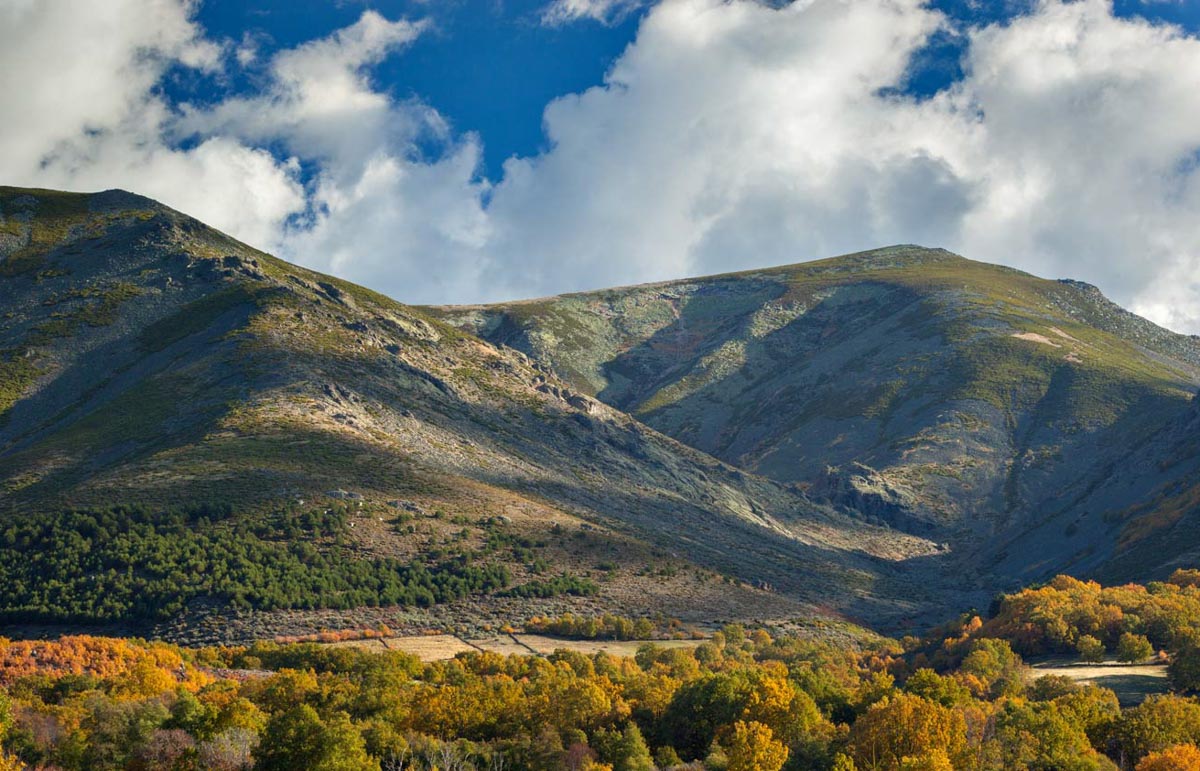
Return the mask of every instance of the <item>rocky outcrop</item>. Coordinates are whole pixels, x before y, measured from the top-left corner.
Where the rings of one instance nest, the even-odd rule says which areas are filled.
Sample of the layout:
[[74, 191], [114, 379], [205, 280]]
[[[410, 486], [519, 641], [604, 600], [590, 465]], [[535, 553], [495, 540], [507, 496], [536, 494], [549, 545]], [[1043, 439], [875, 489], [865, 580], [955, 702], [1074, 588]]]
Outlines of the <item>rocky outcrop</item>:
[[809, 496], [815, 500], [831, 504], [853, 515], [864, 517], [871, 521], [913, 532], [931, 532], [935, 526], [922, 516], [919, 498], [912, 490], [890, 481], [876, 470], [860, 463], [853, 463], [843, 468], [828, 466], [812, 484], [808, 491]]

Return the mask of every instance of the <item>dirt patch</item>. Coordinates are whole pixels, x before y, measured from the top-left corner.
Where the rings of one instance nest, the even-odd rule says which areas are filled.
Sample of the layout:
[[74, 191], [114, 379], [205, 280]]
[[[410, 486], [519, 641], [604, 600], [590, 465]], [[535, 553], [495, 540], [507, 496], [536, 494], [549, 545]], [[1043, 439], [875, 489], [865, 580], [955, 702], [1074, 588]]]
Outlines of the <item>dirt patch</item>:
[[1081, 342], [1078, 339], [1065, 332], [1059, 328], [1052, 325], [1049, 330], [1059, 337], [1077, 343]]
[[1031, 332], [1024, 332], [1020, 333], [1013, 333], [1012, 337], [1023, 340], [1035, 342], [1057, 348], [1061, 348], [1061, 345], [1040, 334]]
[[462, 652], [468, 652], [478, 650], [456, 636], [443, 634], [404, 637], [380, 638], [332, 643], [333, 647], [354, 647], [372, 651], [397, 650], [415, 655], [424, 661], [433, 661], [449, 659]]
[[506, 635], [483, 639], [475, 639], [470, 642], [486, 650], [503, 655], [527, 655], [537, 652], [522, 643], [514, 636]]

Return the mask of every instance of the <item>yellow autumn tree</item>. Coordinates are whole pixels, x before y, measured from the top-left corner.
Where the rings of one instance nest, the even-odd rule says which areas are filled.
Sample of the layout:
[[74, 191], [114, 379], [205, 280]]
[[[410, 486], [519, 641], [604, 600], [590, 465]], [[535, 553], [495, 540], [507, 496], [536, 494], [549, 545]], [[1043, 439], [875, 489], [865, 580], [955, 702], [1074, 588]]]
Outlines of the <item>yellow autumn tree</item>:
[[813, 699], [789, 680], [787, 668], [778, 662], [767, 662], [762, 665], [763, 671], [762, 676], [755, 678], [755, 686], [749, 697], [741, 718], [745, 721], [762, 723], [770, 728], [774, 736], [787, 745], [794, 747], [806, 737], [826, 735], [833, 728], [822, 715]]
[[905, 758], [922, 758], [940, 749], [952, 763], [965, 755], [967, 749], [966, 724], [961, 712], [917, 696], [901, 693], [877, 703], [855, 721], [850, 731], [848, 749], [858, 769], [898, 769]]
[[917, 757], [906, 757], [901, 760], [900, 771], [955, 771], [952, 763], [944, 750], [935, 749]]
[[732, 726], [732, 732], [726, 744], [726, 752], [728, 760], [728, 771], [779, 771], [789, 756], [788, 748], [782, 743], [776, 740], [770, 728], [762, 723], [739, 721]]

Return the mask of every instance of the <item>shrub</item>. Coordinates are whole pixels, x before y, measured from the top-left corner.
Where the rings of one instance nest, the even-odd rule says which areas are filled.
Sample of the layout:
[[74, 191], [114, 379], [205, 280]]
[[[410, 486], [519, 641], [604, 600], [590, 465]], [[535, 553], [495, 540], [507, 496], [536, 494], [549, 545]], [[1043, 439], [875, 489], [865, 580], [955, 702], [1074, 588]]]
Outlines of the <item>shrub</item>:
[[1145, 636], [1127, 632], [1122, 634], [1118, 642], [1116, 654], [1119, 661], [1131, 663], [1146, 660], [1154, 654], [1154, 648]]
[[1087, 662], [1102, 662], [1106, 652], [1104, 644], [1100, 640], [1093, 636], [1089, 635], [1083, 635], [1079, 639], [1076, 645], [1076, 650], [1081, 660]]

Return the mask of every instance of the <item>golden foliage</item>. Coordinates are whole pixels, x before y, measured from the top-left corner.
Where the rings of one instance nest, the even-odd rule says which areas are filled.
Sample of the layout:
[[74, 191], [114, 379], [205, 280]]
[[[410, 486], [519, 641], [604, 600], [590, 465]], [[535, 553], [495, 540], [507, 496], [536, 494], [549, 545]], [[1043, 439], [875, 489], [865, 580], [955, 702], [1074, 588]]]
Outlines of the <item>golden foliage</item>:
[[779, 771], [789, 756], [789, 749], [781, 742], [776, 740], [770, 728], [762, 723], [739, 721], [733, 725], [731, 734], [727, 742], [728, 771]]
[[1194, 745], [1186, 744], [1172, 746], [1160, 752], [1151, 753], [1141, 760], [1136, 767], [1136, 771], [1200, 771], [1200, 750]]

